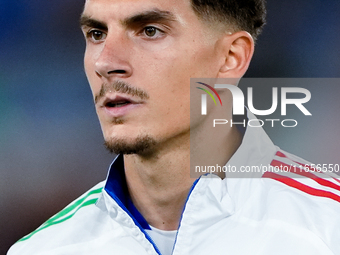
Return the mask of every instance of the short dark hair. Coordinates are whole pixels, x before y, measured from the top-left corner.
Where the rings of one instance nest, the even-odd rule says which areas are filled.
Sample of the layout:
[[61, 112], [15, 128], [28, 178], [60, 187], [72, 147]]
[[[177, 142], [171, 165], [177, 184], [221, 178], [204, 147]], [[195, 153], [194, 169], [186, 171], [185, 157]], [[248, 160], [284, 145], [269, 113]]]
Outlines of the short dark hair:
[[219, 22], [224, 24], [229, 25], [236, 31], [244, 30], [250, 33], [255, 41], [261, 32], [263, 27], [266, 22], [266, 0], [191, 0], [191, 4], [193, 9], [198, 16], [200, 18], [206, 21], [215, 22]]

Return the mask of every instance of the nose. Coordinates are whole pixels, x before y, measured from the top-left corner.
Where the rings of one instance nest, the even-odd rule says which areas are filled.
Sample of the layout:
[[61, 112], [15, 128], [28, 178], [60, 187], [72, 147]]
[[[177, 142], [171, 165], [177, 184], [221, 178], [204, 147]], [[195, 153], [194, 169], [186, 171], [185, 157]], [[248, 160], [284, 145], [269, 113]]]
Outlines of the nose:
[[104, 43], [102, 50], [99, 55], [95, 63], [95, 70], [98, 76], [105, 79], [109, 80], [115, 78], [126, 78], [132, 76], [132, 68], [129, 61], [129, 53], [128, 44], [124, 38], [117, 38], [119, 37], [114, 38], [114, 36], [109, 37], [108, 35]]

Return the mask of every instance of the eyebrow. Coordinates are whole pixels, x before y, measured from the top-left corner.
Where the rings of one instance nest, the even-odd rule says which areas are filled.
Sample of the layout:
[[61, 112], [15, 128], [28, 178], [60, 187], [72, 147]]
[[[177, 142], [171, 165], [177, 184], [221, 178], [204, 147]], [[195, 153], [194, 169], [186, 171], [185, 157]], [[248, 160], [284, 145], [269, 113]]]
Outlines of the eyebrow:
[[[168, 11], [162, 11], [156, 8], [151, 10], [139, 13], [125, 19], [120, 22], [123, 26], [127, 27], [131, 27], [136, 26], [142, 24], [152, 23], [163, 22], [167, 22], [176, 21], [175, 15]], [[83, 27], [91, 27], [100, 29], [105, 30], [107, 31], [108, 29], [107, 25], [105, 23], [98, 20], [92, 18], [85, 14], [82, 14], [82, 15], [80, 19], [80, 26]]]
[[176, 21], [175, 15], [168, 11], [162, 11], [156, 8], [155, 9], [139, 13], [123, 20], [121, 23], [125, 26], [130, 27], [137, 24], [143, 24], [150, 23], [165, 22]]
[[88, 16], [83, 14], [80, 19], [80, 26], [81, 28], [85, 27], [89, 27], [96, 28], [107, 31], [108, 29], [106, 24], [97, 20], [93, 19]]

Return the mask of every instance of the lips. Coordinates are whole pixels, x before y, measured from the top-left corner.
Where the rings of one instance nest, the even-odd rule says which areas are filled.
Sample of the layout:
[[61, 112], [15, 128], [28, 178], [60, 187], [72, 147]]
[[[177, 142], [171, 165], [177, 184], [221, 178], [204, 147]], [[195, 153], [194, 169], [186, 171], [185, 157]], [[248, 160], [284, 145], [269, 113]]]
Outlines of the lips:
[[106, 95], [103, 100], [102, 103], [99, 103], [100, 108], [104, 108], [104, 112], [110, 116], [113, 117], [121, 117], [125, 115], [130, 111], [141, 105], [142, 105], [143, 102], [137, 101], [132, 98], [128, 96], [124, 96], [115, 94], [113, 95]]
[[121, 107], [130, 104], [137, 104], [138, 102], [126, 96], [112, 95], [110, 96], [106, 96], [103, 101], [102, 106], [106, 108], [112, 108]]
[[113, 108], [122, 107], [131, 103], [129, 100], [123, 100], [117, 101], [117, 100], [115, 101], [110, 101], [106, 102], [104, 106], [107, 108]]

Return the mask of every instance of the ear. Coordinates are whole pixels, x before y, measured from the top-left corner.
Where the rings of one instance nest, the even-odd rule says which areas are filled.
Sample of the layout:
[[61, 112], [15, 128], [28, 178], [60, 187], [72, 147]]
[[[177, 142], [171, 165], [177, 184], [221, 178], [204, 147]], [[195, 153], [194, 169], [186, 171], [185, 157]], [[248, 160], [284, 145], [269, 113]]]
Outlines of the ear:
[[243, 31], [241, 31], [234, 33], [225, 35], [220, 42], [220, 46], [222, 50], [220, 70], [219, 71], [218, 78], [240, 78], [244, 75], [248, 68], [254, 51], [254, 41], [251, 35], [247, 32]]

